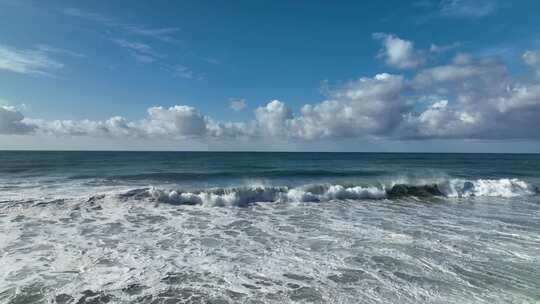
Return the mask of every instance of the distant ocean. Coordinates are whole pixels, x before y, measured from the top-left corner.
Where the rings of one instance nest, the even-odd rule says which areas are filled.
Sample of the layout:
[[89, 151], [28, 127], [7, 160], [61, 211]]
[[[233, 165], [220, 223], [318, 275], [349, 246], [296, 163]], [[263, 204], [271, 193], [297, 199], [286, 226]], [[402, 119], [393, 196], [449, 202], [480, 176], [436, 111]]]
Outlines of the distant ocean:
[[424, 154], [346, 153], [98, 152], [13, 152], [0, 152], [0, 303], [539, 303], [540, 297], [540, 155], [514, 154]]

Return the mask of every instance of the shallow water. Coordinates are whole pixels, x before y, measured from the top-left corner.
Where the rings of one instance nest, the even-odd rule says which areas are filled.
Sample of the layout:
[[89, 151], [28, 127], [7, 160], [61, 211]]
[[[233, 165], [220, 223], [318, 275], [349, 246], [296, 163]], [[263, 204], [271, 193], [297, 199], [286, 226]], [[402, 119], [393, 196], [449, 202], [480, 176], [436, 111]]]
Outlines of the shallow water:
[[[540, 157], [535, 155], [332, 154], [164, 153], [2, 153], [0, 157], [0, 303], [363, 303], [534, 303], [540, 299], [540, 197], [537, 192]], [[435, 184], [440, 193], [401, 193], [398, 197], [387, 194], [396, 185], [407, 185], [408, 189]], [[279, 171], [272, 175], [266, 171]]]

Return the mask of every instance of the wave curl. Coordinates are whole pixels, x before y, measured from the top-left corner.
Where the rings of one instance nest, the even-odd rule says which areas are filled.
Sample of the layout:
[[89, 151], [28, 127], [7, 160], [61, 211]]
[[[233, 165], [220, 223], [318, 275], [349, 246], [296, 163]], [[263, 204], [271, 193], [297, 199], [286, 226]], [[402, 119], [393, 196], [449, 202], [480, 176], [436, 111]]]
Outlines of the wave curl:
[[299, 187], [273, 186], [252, 186], [221, 188], [213, 188], [196, 191], [169, 190], [157, 188], [136, 189], [120, 195], [125, 198], [148, 198], [154, 201], [172, 204], [225, 206], [243, 206], [256, 203], [267, 202], [323, 202], [335, 200], [358, 199], [393, 199], [405, 197], [440, 197], [455, 198], [478, 197], [512, 197], [538, 194], [537, 188], [519, 179], [481, 179], [475, 180], [452, 179], [432, 184], [411, 184], [397, 183], [370, 185], [340, 185], [332, 184], [308, 185]]

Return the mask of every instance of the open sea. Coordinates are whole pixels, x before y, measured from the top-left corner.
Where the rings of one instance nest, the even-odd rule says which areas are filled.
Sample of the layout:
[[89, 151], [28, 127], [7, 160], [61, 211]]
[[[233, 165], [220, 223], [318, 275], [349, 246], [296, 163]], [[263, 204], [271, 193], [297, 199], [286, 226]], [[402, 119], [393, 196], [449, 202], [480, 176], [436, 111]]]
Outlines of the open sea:
[[179, 152], [28, 152], [0, 152], [0, 303], [491, 303], [540, 303], [540, 154], [446, 154]]

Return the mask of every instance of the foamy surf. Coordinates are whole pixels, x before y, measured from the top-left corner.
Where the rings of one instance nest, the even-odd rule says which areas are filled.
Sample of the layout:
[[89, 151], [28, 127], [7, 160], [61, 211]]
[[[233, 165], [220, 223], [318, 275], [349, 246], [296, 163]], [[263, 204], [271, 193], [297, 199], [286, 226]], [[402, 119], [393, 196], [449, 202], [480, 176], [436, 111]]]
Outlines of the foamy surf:
[[460, 179], [453, 179], [445, 183], [440, 184], [439, 187], [447, 197], [476, 197], [480, 196], [497, 197], [515, 197], [519, 196], [532, 195], [538, 192], [538, 189], [524, 181], [514, 178], [511, 179], [507, 178], [502, 179], [480, 179], [471, 181]]
[[538, 282], [540, 231], [540, 199], [536, 186], [540, 184], [540, 155], [468, 155], [297, 153], [227, 153], [21, 152], [0, 152], [0, 303], [373, 303], [468, 303], [534, 303], [540, 293]]
[[154, 187], [143, 189], [138, 189], [122, 194], [124, 198], [130, 197], [149, 198], [153, 201], [172, 204], [202, 205], [217, 206], [242, 206], [255, 203], [272, 202], [280, 203], [291, 202], [326, 202], [334, 200], [391, 199], [406, 197], [436, 197], [457, 198], [480, 197], [499, 197], [508, 198], [522, 196], [534, 195], [538, 192], [537, 188], [522, 180], [505, 178], [501, 179], [481, 179], [475, 180], [453, 179], [427, 184], [404, 184], [393, 182], [387, 184], [381, 183], [374, 185], [348, 185], [330, 184], [308, 185], [298, 187], [276, 186], [265, 186], [261, 185], [253, 186], [218, 188], [212, 188], [194, 191], [170, 190]]

